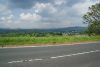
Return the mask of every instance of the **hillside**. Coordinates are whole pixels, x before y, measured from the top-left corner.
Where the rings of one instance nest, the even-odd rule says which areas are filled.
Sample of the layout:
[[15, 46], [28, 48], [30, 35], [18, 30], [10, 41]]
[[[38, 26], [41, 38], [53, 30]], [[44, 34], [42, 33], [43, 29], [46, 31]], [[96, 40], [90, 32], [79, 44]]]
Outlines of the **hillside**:
[[67, 32], [65, 33], [70, 32], [74, 32], [78, 33], [82, 32], [86, 30], [86, 27], [67, 27], [65, 28], [50, 29], [0, 29], [0, 33], [13, 33], [11, 32], [15, 33], [13, 32], [22, 33], [26, 33], [39, 32]]

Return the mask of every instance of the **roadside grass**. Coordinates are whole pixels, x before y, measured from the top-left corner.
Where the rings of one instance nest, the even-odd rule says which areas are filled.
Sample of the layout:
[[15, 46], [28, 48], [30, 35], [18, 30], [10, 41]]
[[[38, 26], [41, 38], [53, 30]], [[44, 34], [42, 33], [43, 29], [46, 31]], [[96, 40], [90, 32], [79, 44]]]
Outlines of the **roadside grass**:
[[71, 36], [55, 36], [41, 37], [30, 37], [26, 36], [22, 37], [0, 37], [0, 46], [4, 47], [5, 46], [17, 46], [22, 45], [20, 46], [27, 45], [36, 45], [34, 46], [38, 45], [36, 46], [40, 45], [45, 44], [43, 45], [51, 44], [55, 44], [53, 45], [58, 44], [62, 43], [60, 44], [65, 43], [71, 43], [84, 42], [96, 41], [100, 41], [100, 35], [93, 36], [81, 35], [75, 35]]

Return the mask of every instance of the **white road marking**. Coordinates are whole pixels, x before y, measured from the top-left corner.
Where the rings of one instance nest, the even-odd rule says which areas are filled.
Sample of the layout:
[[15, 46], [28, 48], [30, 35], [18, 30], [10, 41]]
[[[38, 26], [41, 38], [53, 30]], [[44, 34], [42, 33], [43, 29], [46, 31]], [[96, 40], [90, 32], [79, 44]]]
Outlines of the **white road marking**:
[[56, 58], [57, 58], [57, 56], [55, 57], [49, 57], [53, 59]]
[[33, 61], [31, 58], [29, 61]]
[[87, 54], [91, 53], [100, 52], [100, 50], [96, 50], [94, 51], [84, 52], [72, 54], [59, 56], [51, 57], [49, 58], [54, 59], [64, 57], [70, 56], [68, 57], [73, 56], [80, 55]]
[[16, 63], [23, 62], [23, 60], [19, 60], [21, 61], [12, 61], [7, 63]]
[[38, 61], [40, 60], [44, 60], [42, 59], [33, 59]]
[[[55, 59], [59, 58], [68, 57], [80, 55], [93, 53], [100, 52], [100, 50], [94, 50], [96, 51], [91, 51], [78, 53], [73, 54], [65, 55], [58, 56], [50, 57], [50, 59]], [[42, 58], [38, 59], [34, 59], [24, 60], [15, 61], [7, 62], [11, 64], [11, 63], [15, 63], [28, 62], [37, 61], [46, 60], [44, 59], [40, 59]]]
[[44, 60], [42, 59], [32, 59], [28, 60], [23, 60], [15, 61], [7, 62], [11, 64], [12, 63], [16, 63], [27, 62], [37, 61]]

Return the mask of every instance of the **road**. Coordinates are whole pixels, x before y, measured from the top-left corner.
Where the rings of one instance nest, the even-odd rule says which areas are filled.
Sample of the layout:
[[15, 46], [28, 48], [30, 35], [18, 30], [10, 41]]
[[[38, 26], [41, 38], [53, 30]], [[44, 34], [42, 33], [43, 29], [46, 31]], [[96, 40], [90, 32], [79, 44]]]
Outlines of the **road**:
[[2, 49], [1, 47], [0, 52], [0, 67], [100, 67], [100, 43], [90, 43], [88, 44], [69, 45], [57, 46], [39, 47], [35, 47], [19, 48], [6, 48]]

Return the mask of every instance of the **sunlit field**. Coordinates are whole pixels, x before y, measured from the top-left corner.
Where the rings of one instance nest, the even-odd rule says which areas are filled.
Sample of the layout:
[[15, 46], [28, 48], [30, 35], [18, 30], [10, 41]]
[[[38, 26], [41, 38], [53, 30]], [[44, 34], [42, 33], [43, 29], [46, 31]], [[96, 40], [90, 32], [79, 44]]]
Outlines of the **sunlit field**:
[[98, 41], [100, 41], [100, 35], [94, 36], [80, 35], [74, 35], [72, 36], [55, 36], [41, 37], [31, 37], [27, 36], [19, 37], [0, 37], [0, 46], [3, 46], [1, 47], [6, 46], [13, 46], [26, 45], [38, 45], [36, 46], [40, 45], [45, 44], [43, 45], [52, 44], [53, 45], [57, 44], [61, 44], [65, 43], [63, 44], [71, 43], [84, 42]]

